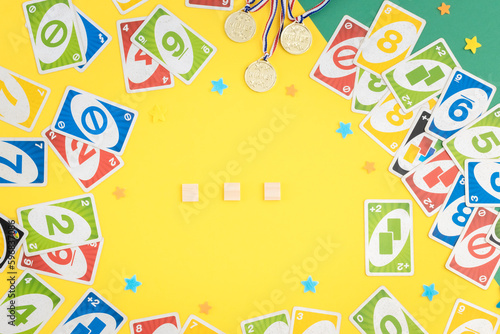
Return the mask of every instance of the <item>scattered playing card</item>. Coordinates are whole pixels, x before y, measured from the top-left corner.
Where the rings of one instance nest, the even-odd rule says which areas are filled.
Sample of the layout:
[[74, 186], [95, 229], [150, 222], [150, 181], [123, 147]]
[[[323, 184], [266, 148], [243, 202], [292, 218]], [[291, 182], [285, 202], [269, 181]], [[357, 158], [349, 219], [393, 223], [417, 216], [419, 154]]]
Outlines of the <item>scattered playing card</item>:
[[368, 114], [376, 105], [388, 92], [387, 86], [383, 81], [381, 77], [377, 75], [364, 70], [358, 67], [357, 69], [356, 80], [353, 91], [351, 111], [358, 113]]
[[342, 19], [340, 23], [330, 39], [311, 72], [310, 77], [317, 82], [341, 96], [347, 99], [351, 99], [356, 77], [356, 65], [353, 64], [353, 60], [361, 43], [366, 35], [368, 28], [359, 22], [346, 15]]
[[487, 234], [497, 218], [498, 212], [483, 208], [475, 208], [470, 218], [454, 248], [446, 264], [446, 268], [479, 287], [485, 290], [488, 288], [496, 273], [500, 265], [500, 250], [494, 247], [485, 241]]
[[467, 205], [471, 207], [496, 207], [500, 206], [500, 160], [482, 159], [467, 159], [465, 162], [465, 200]]
[[407, 200], [365, 200], [364, 204], [365, 226], [365, 267], [366, 275], [371, 276], [412, 276], [414, 272], [413, 229], [412, 202]]
[[398, 329], [398, 333], [425, 334], [427, 333], [419, 323], [415, 319], [385, 287], [381, 286], [355, 311], [351, 314], [349, 319], [358, 330], [363, 334], [384, 333], [383, 329], [386, 329], [386, 332], [389, 333], [388, 328], [394, 328]]
[[171, 313], [134, 320], [130, 322], [130, 332], [133, 334], [178, 334], [181, 327], [178, 313], [174, 312], [175, 313]]
[[113, 0], [113, 2], [121, 14], [126, 14], [141, 5], [148, 1], [149, 0]]
[[16, 269], [15, 268], [16, 259], [14, 258], [15, 254], [19, 248], [26, 239], [27, 231], [13, 221], [4, 216], [5, 215], [0, 214], [0, 260], [0, 273], [4, 271], [7, 267], [12, 270]]
[[48, 151], [45, 139], [41, 138], [0, 138], [0, 187], [36, 187], [47, 185], [47, 161]]
[[341, 313], [313, 309], [300, 307], [293, 307], [290, 334], [340, 334], [341, 317]]
[[186, 321], [179, 334], [224, 334], [223, 332], [206, 322], [200, 318], [194, 315], [190, 315]]
[[496, 314], [462, 299], [457, 299], [454, 306], [443, 334], [459, 334], [457, 333], [469, 334], [496, 333], [499, 326], [500, 316]]
[[19, 75], [5, 68], [0, 67], [0, 119], [23, 130], [30, 132], [32, 131], [39, 116], [47, 100], [50, 93], [50, 89], [29, 79]]
[[233, 4], [234, 0], [186, 0], [184, 4], [188, 7], [199, 8], [209, 9], [224, 10], [228, 10], [228, 11], [233, 9]]
[[243, 334], [262, 334], [266, 333], [281, 334], [288, 334], [290, 321], [288, 311], [280, 311], [265, 315], [255, 318], [243, 321], [241, 324]]

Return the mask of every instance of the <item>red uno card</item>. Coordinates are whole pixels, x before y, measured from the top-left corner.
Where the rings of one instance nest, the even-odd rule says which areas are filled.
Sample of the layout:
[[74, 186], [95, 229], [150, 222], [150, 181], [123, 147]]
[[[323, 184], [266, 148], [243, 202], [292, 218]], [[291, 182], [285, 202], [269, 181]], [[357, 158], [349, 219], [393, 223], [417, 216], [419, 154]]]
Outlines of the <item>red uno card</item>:
[[403, 183], [427, 216], [429, 217], [436, 213], [444, 202], [451, 187], [459, 171], [447, 152], [442, 149], [435, 153], [432, 157], [416, 167], [405, 175], [402, 179]]
[[347, 15], [343, 18], [311, 72], [310, 77], [314, 80], [343, 97], [347, 99], [351, 99], [356, 77], [356, 65], [352, 62], [368, 30], [367, 27]]
[[159, 333], [166, 334], [178, 334], [181, 327], [178, 313], [174, 312], [175, 313], [170, 313], [151, 317], [134, 320], [130, 322], [130, 332], [133, 334], [155, 334]]
[[35, 272], [45, 275], [83, 284], [92, 285], [94, 281], [102, 248], [103, 240], [96, 242], [80, 246], [63, 249], [52, 252], [31, 256], [27, 256], [22, 250], [20, 254], [20, 259], [18, 263], [18, 267], [23, 270], [31, 269]]
[[131, 43], [131, 37], [142, 24], [145, 18], [135, 18], [131, 19], [121, 20], [117, 22], [119, 40], [126, 90], [129, 93], [148, 91], [173, 87], [174, 85], [173, 77], [171, 73], [148, 55]]
[[479, 287], [486, 290], [489, 286], [495, 275], [500, 265], [500, 250], [486, 242], [487, 233], [498, 218], [498, 212], [483, 208], [475, 208], [471, 216], [453, 250], [446, 264], [446, 268]]
[[227, 10], [232, 10], [233, 6], [234, 0], [186, 0], [185, 4], [187, 7], [202, 8], [210, 9]]
[[104, 151], [74, 139], [70, 138], [47, 128], [41, 132], [43, 137], [47, 138], [50, 146], [83, 190], [88, 192], [123, 166], [124, 162], [120, 157], [110, 152]]

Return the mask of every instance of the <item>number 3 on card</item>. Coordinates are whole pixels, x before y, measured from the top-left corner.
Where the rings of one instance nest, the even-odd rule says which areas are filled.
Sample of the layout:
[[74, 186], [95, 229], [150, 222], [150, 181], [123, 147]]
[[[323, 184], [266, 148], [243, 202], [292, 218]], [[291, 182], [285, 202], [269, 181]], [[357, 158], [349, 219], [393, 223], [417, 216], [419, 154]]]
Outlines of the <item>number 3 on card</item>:
[[384, 1], [362, 45], [359, 52], [353, 62], [360, 67], [373, 73], [379, 74], [401, 61], [410, 54], [418, 39], [426, 23], [423, 19], [388, 1]]

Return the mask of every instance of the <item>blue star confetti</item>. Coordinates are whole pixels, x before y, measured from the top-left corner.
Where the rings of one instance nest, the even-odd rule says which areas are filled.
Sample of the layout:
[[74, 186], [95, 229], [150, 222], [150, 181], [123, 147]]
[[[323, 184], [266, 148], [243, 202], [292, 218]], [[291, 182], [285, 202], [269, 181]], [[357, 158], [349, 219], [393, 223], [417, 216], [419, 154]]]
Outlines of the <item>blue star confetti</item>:
[[217, 91], [221, 96], [223, 94], [223, 90], [228, 88], [228, 86], [227, 85], [223, 83], [223, 79], [221, 78], [217, 81], [211, 81], [213, 85], [212, 89], [210, 90], [213, 92]]
[[353, 131], [350, 129], [351, 123], [348, 123], [346, 124], [342, 122], [340, 122], [340, 126], [339, 129], [336, 130], [336, 132], [341, 134], [343, 139], [345, 139], [349, 134], [353, 134]]
[[125, 278], [126, 285], [125, 290], [132, 290], [135, 294], [137, 291], [137, 287], [141, 286], [142, 284], [141, 282], [137, 281], [136, 276], [135, 274], [131, 279]]
[[317, 281], [313, 281], [311, 276], [310, 275], [306, 281], [301, 281], [301, 285], [302, 283], [304, 286], [304, 293], [310, 291], [314, 293], [316, 292], [316, 288], [315, 288], [318, 283]]
[[425, 292], [421, 295], [428, 298], [431, 302], [433, 298], [433, 296], [438, 294], [438, 291], [435, 290], [435, 284], [431, 284], [430, 286], [423, 285], [424, 291]]

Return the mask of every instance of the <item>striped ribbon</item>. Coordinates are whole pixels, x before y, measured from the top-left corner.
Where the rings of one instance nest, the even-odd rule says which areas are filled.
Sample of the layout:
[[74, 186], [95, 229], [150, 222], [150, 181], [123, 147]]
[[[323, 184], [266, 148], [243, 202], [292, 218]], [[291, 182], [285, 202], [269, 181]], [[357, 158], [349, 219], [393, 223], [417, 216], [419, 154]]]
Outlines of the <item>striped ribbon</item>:
[[243, 9], [244, 12], [256, 12], [263, 8], [268, 2], [270, 0], [261, 0], [256, 4], [252, 7], [251, 5], [255, 3], [257, 1], [255, 0], [251, 0], [249, 1], [247, 0], [245, 7]]
[[305, 12], [301, 15], [297, 17], [294, 17], [292, 11], [296, 0], [289, 0], [288, 3], [287, 10], [288, 18], [292, 21], [294, 21], [298, 23], [302, 23], [304, 19], [305, 19], [309, 16], [323, 9], [330, 1], [331, 0], [324, 0], [322, 1], [317, 5], [309, 10]]
[[[266, 61], [272, 56], [279, 42], [279, 39], [284, 26], [285, 14], [285, 0], [271, 0], [271, 8], [270, 15], [267, 21], [265, 29], [262, 36], [263, 44], [263, 49], [264, 55], [263, 60]], [[270, 49], [268, 52], [268, 41], [269, 33], [275, 18], [277, 12], [280, 6], [281, 2], [280, 21], [280, 25], [279, 30], [274, 39]]]

